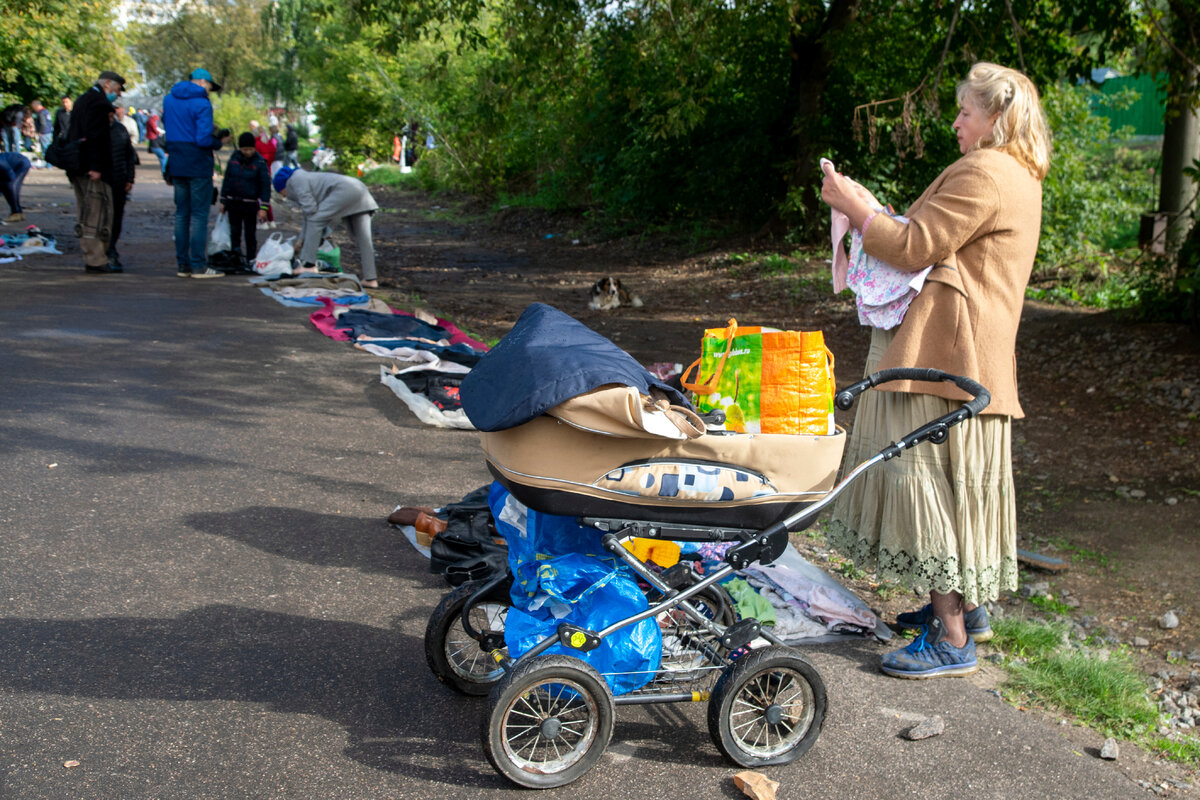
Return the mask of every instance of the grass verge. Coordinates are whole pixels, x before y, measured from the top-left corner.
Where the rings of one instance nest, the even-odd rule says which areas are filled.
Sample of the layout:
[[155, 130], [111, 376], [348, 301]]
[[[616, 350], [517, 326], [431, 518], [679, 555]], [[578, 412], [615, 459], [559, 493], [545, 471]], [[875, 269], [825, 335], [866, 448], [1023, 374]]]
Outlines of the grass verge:
[[1122, 650], [1079, 648], [1068, 646], [1067, 629], [1062, 624], [1020, 619], [993, 619], [995, 635], [992, 645], [1003, 653], [1002, 664], [1011, 677], [1002, 690], [1010, 701], [1050, 706], [1073, 716], [1106, 735], [1128, 740], [1161, 753], [1166, 757], [1193, 767], [1200, 767], [1200, 739], [1190, 735], [1172, 739], [1158, 733], [1159, 711], [1149, 696], [1146, 681], [1132, 658]]

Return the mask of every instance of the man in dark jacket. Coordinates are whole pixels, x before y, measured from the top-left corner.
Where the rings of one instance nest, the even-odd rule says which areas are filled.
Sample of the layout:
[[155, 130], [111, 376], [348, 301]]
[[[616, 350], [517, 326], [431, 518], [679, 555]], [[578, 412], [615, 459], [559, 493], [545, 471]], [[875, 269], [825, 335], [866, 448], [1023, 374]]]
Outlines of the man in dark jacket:
[[61, 106], [56, 112], [54, 117], [53, 134], [55, 140], [64, 140], [68, 132], [70, 119], [73, 107], [73, 99], [68, 95], [64, 95], [61, 99]]
[[207, 266], [206, 257], [207, 228], [209, 208], [212, 203], [214, 154], [230, 136], [228, 130], [216, 131], [213, 120], [213, 108], [207, 92], [221, 89], [206, 69], [195, 69], [188, 80], [174, 84], [164, 101], [163, 120], [168, 136], [166, 170], [173, 184], [176, 210], [175, 219], [175, 242], [179, 277], [221, 277], [223, 273]]
[[255, 139], [252, 133], [244, 132], [238, 138], [238, 152], [231, 156], [227, 165], [221, 190], [219, 211], [229, 213], [232, 251], [239, 254], [243, 233], [246, 241], [245, 256], [252, 259], [257, 252], [256, 222], [266, 222], [271, 186], [270, 167], [255, 148]]
[[123, 267], [116, 246], [123, 227], [123, 218], [126, 202], [135, 182], [135, 166], [140, 162], [128, 130], [114, 114], [111, 124], [111, 146], [112, 171], [111, 186], [113, 198], [113, 220], [111, 226], [111, 233], [107, 250], [108, 263], [111, 271], [122, 271]]
[[75, 193], [78, 223], [77, 229], [86, 271], [99, 273], [120, 272], [109, 264], [107, 254], [113, 216], [111, 116], [114, 110], [113, 104], [124, 89], [124, 78], [112, 71], [103, 71], [95, 84], [76, 99], [69, 123], [67, 140], [80, 142], [80, 165], [78, 171], [67, 171]]

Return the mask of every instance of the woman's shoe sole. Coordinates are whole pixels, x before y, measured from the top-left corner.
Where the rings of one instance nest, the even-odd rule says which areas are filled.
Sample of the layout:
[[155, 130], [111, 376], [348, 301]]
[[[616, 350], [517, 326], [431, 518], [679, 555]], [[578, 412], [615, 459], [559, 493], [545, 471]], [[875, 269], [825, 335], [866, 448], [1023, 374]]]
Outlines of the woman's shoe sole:
[[977, 662], [975, 664], [943, 667], [919, 673], [915, 673], [903, 671], [894, 671], [885, 666], [881, 666], [881, 671], [890, 676], [905, 679], [917, 680], [944, 677], [958, 677], [970, 675], [979, 671], [979, 666]]

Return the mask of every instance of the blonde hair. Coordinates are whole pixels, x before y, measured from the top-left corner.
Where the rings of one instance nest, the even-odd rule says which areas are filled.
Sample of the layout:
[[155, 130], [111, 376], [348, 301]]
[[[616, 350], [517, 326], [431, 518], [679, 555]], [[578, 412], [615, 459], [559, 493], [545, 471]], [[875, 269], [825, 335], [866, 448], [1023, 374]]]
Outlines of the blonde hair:
[[1051, 153], [1050, 133], [1040, 101], [1038, 92], [1032, 81], [1021, 72], [991, 63], [979, 62], [972, 66], [965, 79], [957, 86], [957, 96], [960, 103], [968, 96], [975, 105], [990, 116], [998, 115], [990, 132], [979, 139], [972, 149], [992, 148], [1006, 152], [1027, 168], [1040, 181], [1048, 172]]

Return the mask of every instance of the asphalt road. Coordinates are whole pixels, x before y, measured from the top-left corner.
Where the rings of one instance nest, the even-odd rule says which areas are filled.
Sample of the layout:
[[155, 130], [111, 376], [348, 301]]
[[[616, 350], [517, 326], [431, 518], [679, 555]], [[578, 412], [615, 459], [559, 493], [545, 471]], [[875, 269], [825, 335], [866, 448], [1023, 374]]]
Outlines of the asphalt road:
[[[483, 701], [455, 696], [433, 678], [424, 662], [422, 634], [429, 614], [446, 588], [384, 518], [398, 503], [448, 503], [488, 480], [474, 434], [425, 428], [378, 381], [379, 359], [318, 335], [301, 310], [282, 307], [239, 280], [187, 281], [174, 277], [169, 189], [145, 169], [131, 208], [123, 276], [85, 276], [73, 241], [70, 188], [58, 171], [33, 174], [25, 191], [29, 220], [58, 235], [67, 251], [0, 267], [0, 798], [30, 800], [69, 798], [487, 798], [516, 794], [488, 765], [478, 744]], [[1076, 735], [1005, 704], [980, 680], [897, 681], [877, 672], [882, 645], [859, 641], [810, 651], [828, 686], [831, 713], [814, 749], [791, 766], [763, 771], [781, 784], [779, 798], [1128, 798], [1145, 792]], [[620, 708], [614, 740], [598, 767], [577, 783], [542, 796], [629, 799], [739, 797], [733, 774], [709, 738], [701, 705]], [[934, 713], [946, 719], [946, 734], [915, 743], [899, 736], [917, 720]]]

